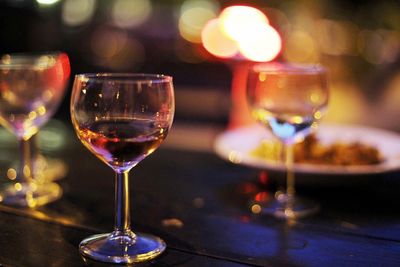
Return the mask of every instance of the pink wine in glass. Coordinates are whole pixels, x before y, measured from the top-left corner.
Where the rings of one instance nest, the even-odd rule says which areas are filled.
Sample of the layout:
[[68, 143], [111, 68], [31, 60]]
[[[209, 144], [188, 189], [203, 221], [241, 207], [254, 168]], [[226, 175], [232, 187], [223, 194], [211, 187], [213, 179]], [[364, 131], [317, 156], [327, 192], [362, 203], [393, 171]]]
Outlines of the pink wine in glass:
[[115, 171], [115, 219], [114, 230], [110, 233], [95, 235], [84, 239], [79, 245], [79, 250], [84, 257], [105, 262], [130, 264], [150, 260], [161, 254], [166, 248], [165, 242], [160, 238], [152, 235], [141, 233], [134, 233], [131, 229], [129, 195], [129, 171], [148, 155], [156, 150], [165, 139], [171, 127], [174, 115], [175, 105], [172, 77], [158, 74], [116, 73], [96, 73], [94, 74], [80, 74], [75, 76], [74, 84], [71, 98], [71, 119], [78, 137], [87, 148]]
[[108, 120], [100, 120], [82, 127], [78, 131], [79, 137], [86, 147], [102, 160], [109, 164], [122, 170], [131, 168], [156, 149], [160, 145], [167, 135], [168, 131], [168, 127], [162, 127], [154, 122], [154, 120], [146, 119], [110, 119]]

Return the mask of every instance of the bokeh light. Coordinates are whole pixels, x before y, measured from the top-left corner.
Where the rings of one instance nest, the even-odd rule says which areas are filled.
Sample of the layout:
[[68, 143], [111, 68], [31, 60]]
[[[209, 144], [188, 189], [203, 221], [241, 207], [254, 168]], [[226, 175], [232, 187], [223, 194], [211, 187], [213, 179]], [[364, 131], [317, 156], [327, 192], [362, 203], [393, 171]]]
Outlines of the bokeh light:
[[64, 24], [72, 27], [81, 25], [85, 24], [89, 22], [93, 16], [96, 8], [96, 0], [64, 0], [62, 8], [62, 20]]
[[36, 0], [36, 1], [39, 5], [43, 5], [43, 6], [47, 5], [51, 5], [55, 4], [61, 0]]
[[213, 19], [208, 22], [204, 28], [202, 32], [202, 40], [203, 44], [207, 51], [214, 55], [218, 57], [226, 58], [235, 56], [238, 53], [239, 49], [235, 41], [229, 38], [221, 29], [219, 19]]
[[189, 0], [184, 2], [181, 8], [179, 20], [179, 26], [178, 24], [180, 34], [184, 39], [190, 42], [197, 43], [201, 43], [201, 34], [202, 30], [208, 21], [216, 17], [219, 7], [217, 3], [213, 1], [199, 0]]
[[99, 58], [108, 59], [114, 56], [125, 46], [127, 39], [126, 33], [123, 31], [113, 31], [110, 29], [105, 29], [101, 28], [94, 32], [91, 41], [91, 47], [93, 52], [95, 56]]
[[349, 123], [356, 121], [361, 121], [363, 116], [365, 115], [368, 109], [361, 92], [357, 87], [352, 84], [345, 82], [336, 81], [330, 84], [330, 88], [329, 111], [324, 116], [324, 120], [332, 122], [336, 122]]
[[145, 56], [145, 51], [143, 45], [137, 40], [128, 36], [126, 32], [122, 30], [115, 30], [108, 28], [99, 27], [93, 34], [91, 38], [91, 43], [90, 47], [94, 57], [94, 64], [106, 67], [112, 70], [121, 71], [136, 69], [144, 60]]
[[364, 30], [359, 33], [358, 40], [358, 48], [361, 54], [366, 61], [372, 64], [380, 64], [387, 63], [395, 61], [397, 57], [400, 52], [400, 33], [395, 31], [391, 31], [385, 30], [379, 29], [381, 30]]
[[317, 31], [316, 36], [321, 52], [328, 55], [332, 55], [336, 56], [341, 55], [357, 55], [357, 37], [359, 30], [357, 26], [353, 23], [349, 21], [337, 21], [325, 19], [321, 20], [317, 21], [316, 26]]
[[210, 21], [203, 30], [202, 39], [204, 47], [212, 54], [218, 57], [234, 57], [238, 55], [243, 57], [251, 61], [264, 62], [273, 60], [280, 52], [282, 47], [280, 35], [273, 27], [269, 25], [269, 21], [265, 14], [259, 10], [252, 7], [244, 6], [231, 6], [224, 9], [218, 18]]
[[187, 0], [183, 2], [180, 8], [180, 14], [182, 14], [186, 11], [193, 8], [202, 8], [208, 10], [209, 10], [215, 14], [217, 14], [220, 10], [220, 5], [218, 1], [214, 0]]
[[319, 60], [319, 51], [316, 43], [314, 39], [308, 32], [301, 30], [291, 32], [287, 37], [285, 41], [286, 41], [286, 48], [284, 52], [284, 57], [287, 61], [294, 62], [315, 62]]
[[122, 28], [131, 28], [136, 27], [140, 25], [146, 21], [150, 17], [152, 10], [152, 5], [150, 0], [137, 0], [133, 1], [129, 0], [115, 0], [113, 6], [111, 10], [111, 17], [115, 25], [116, 25]]
[[244, 57], [250, 60], [259, 62], [266, 61], [270, 61], [274, 59], [278, 55], [281, 50], [281, 39], [278, 33], [274, 28], [267, 24], [265, 24], [260, 28], [258, 33], [249, 38], [244, 39], [239, 43], [239, 47], [240, 51]]
[[268, 20], [265, 14], [259, 10], [255, 8], [247, 6], [231, 6], [224, 9], [219, 16], [221, 24], [222, 29], [228, 36], [234, 40], [239, 42], [244, 39], [251, 38], [258, 33], [263, 25], [268, 24]]

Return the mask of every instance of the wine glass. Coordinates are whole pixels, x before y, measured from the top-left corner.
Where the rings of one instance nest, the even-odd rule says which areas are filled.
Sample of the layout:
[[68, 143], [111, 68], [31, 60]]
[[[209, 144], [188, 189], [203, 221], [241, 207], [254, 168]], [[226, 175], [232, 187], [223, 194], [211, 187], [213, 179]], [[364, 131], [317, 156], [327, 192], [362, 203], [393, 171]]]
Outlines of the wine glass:
[[174, 93], [172, 81], [172, 77], [168, 76], [152, 74], [82, 74], [75, 77], [71, 99], [71, 115], [74, 128], [80, 140], [87, 149], [115, 171], [115, 225], [113, 233], [96, 235], [84, 239], [80, 244], [80, 252], [85, 256], [99, 261], [117, 263], [128, 263], [145, 261], [154, 258], [165, 250], [166, 244], [159, 238], [151, 235], [132, 232], [130, 228], [130, 217], [128, 175], [129, 171], [147, 156], [156, 150], [166, 137], [172, 124], [174, 113]]
[[262, 63], [254, 65], [250, 70], [248, 78], [247, 93], [251, 115], [264, 126], [269, 129], [282, 145], [285, 165], [287, 172], [285, 193], [277, 192], [274, 199], [266, 203], [264, 201], [252, 203], [260, 206], [256, 208], [266, 214], [270, 214], [276, 217], [290, 219], [303, 217], [318, 211], [320, 205], [309, 200], [296, 196], [295, 191], [294, 163], [293, 146], [296, 142], [302, 141], [308, 135], [317, 128], [318, 123], [327, 107], [329, 95], [326, 76], [326, 69], [319, 65], [306, 64], [272, 63]]
[[20, 162], [15, 183], [11, 183], [3, 187], [0, 191], [0, 202], [9, 205], [27, 207], [33, 207], [43, 205], [58, 199], [62, 194], [61, 187], [55, 183], [45, 181], [35, 177], [35, 173], [31, 150], [31, 139], [56, 111], [64, 95], [65, 88], [70, 74], [69, 58], [65, 53], [57, 52], [51, 52], [43, 54], [10, 54], [2, 56], [0, 60], [0, 123], [18, 138], [20, 149]]

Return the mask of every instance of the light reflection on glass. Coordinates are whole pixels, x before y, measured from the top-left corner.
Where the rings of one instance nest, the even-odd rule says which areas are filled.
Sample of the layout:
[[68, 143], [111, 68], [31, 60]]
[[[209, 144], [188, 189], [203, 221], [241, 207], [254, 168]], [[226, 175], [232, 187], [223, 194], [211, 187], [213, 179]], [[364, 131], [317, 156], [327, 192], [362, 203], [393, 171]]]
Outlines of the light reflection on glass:
[[[36, 209], [18, 209], [14, 207], [2, 205], [0, 207], [1, 212], [2, 211], [9, 212], [20, 215], [33, 217], [42, 221], [51, 222], [55, 223], [54, 222], [67, 226], [75, 226], [82, 227], [84, 226], [80, 225], [80, 221], [82, 220], [82, 216], [78, 210], [74, 210], [73, 212], [74, 216], [68, 216], [55, 213], [49, 214], [47, 209], [45, 213]], [[2, 201], [1, 196], [0, 197], [0, 201]]]
[[181, 228], [185, 225], [184, 224], [180, 219], [176, 218], [168, 218], [163, 220], [161, 221], [163, 222], [161, 222], [164, 227], [168, 227]]

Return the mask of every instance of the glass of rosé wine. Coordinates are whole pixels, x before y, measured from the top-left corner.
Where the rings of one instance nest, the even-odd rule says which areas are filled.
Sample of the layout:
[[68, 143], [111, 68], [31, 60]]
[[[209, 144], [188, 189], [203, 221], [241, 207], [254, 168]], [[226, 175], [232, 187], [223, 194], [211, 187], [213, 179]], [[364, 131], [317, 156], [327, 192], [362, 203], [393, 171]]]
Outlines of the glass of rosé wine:
[[39, 178], [32, 155], [32, 138], [51, 117], [55, 112], [64, 96], [66, 85], [69, 79], [70, 71], [69, 60], [67, 54], [60, 52], [51, 52], [40, 54], [5, 54], [0, 59], [0, 124], [17, 137], [20, 148], [20, 159], [17, 174], [13, 182], [6, 185], [0, 190], [0, 202], [9, 205], [24, 207], [34, 207], [44, 205], [61, 197], [62, 193], [61, 187], [56, 183]]
[[113, 232], [91, 236], [81, 242], [79, 248], [82, 255], [99, 261], [115, 263], [127, 263], [140, 262], [152, 259], [162, 253], [166, 247], [164, 241], [157, 237], [151, 235], [133, 232], [130, 227], [129, 184], [128, 172], [146, 157], [157, 149], [166, 137], [171, 127], [175, 109], [172, 77], [163, 75], [151, 74], [129, 74], [105, 73], [103, 74], [80, 74], [75, 77], [71, 99], [70, 111], [73, 125], [79, 139], [89, 151], [115, 171], [115, 226]]
[[256, 120], [274, 135], [283, 147], [283, 159], [286, 169], [286, 192], [276, 192], [273, 201], [255, 201], [254, 205], [258, 205], [263, 213], [286, 219], [300, 218], [316, 212], [319, 208], [318, 203], [300, 197], [295, 194], [295, 186], [293, 145], [303, 140], [308, 135], [317, 129], [318, 123], [327, 108], [329, 97], [326, 69], [320, 65], [312, 64], [268, 63], [260, 63], [252, 67], [249, 72], [247, 90], [249, 105], [252, 116]]

